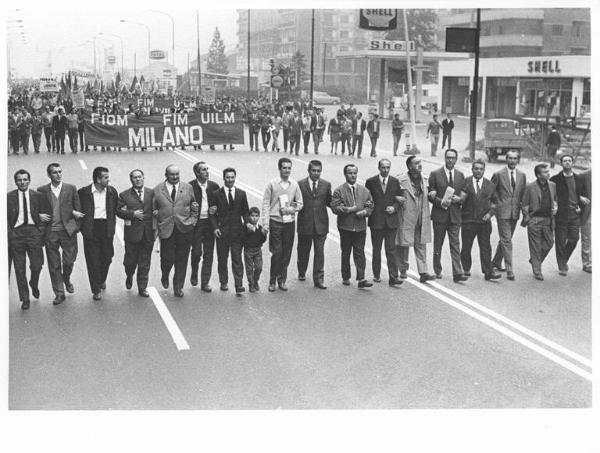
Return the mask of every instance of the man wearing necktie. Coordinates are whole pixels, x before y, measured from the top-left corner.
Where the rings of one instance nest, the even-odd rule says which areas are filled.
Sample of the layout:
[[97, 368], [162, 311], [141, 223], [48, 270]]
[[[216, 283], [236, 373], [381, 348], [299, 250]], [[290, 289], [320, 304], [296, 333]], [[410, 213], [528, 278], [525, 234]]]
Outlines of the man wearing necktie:
[[332, 194], [330, 182], [321, 179], [322, 163], [318, 160], [311, 160], [308, 165], [308, 177], [303, 179], [298, 182], [302, 194], [303, 208], [298, 214], [297, 230], [298, 234], [297, 263], [299, 280], [304, 281], [306, 277], [311, 248], [314, 243], [313, 274], [313, 281], [315, 288], [326, 289], [324, 282], [324, 245], [329, 229], [329, 219], [327, 208], [331, 206]]
[[184, 297], [183, 288], [193, 235], [198, 216], [198, 204], [195, 199], [193, 188], [187, 183], [180, 180], [180, 169], [174, 165], [169, 165], [165, 171], [166, 180], [154, 187], [153, 210], [156, 214], [158, 233], [160, 239], [161, 273], [161, 283], [164, 289], [168, 289], [171, 270], [174, 266], [173, 287], [175, 297]]
[[152, 189], [144, 187], [144, 174], [142, 170], [136, 169], [131, 171], [129, 175], [132, 187], [120, 193], [116, 215], [124, 220], [124, 231], [125, 253], [123, 262], [126, 275], [126, 289], [131, 289], [133, 282], [133, 274], [137, 272], [137, 280], [138, 294], [143, 297], [148, 297], [147, 286], [153, 246], [156, 234], [156, 227], [153, 212], [153, 202], [154, 194]]
[[[14, 174], [14, 179], [17, 189], [7, 193], [7, 212], [8, 246], [13, 259], [18, 288], [19, 296], [22, 303], [21, 308], [26, 311], [30, 305], [29, 285], [34, 298], [38, 299], [40, 295], [38, 285], [40, 273], [44, 262], [43, 253], [43, 246], [45, 238], [46, 225], [51, 219], [51, 210], [46, 198], [38, 192], [29, 189], [31, 178], [28, 171], [21, 169]], [[28, 287], [26, 268], [26, 259], [28, 255], [30, 266], [30, 278]]]
[[394, 177], [389, 175], [392, 162], [388, 159], [381, 159], [378, 164], [379, 174], [367, 179], [365, 186], [370, 192], [374, 203], [373, 213], [369, 216], [368, 224], [371, 230], [371, 237], [373, 258], [372, 260], [373, 278], [375, 282], [381, 282], [381, 249], [385, 240], [385, 248], [390, 286], [395, 286], [404, 283], [398, 277], [398, 258], [395, 252], [395, 241], [399, 223], [398, 212], [401, 205], [405, 200], [402, 196], [402, 192], [398, 180]]
[[480, 252], [480, 259], [482, 271], [486, 280], [495, 280], [500, 278], [501, 274], [496, 273], [493, 269], [491, 261], [491, 251], [490, 238], [492, 229], [491, 218], [494, 214], [496, 201], [496, 189], [493, 183], [483, 176], [485, 169], [485, 162], [477, 159], [472, 165], [472, 176], [467, 178], [460, 194], [462, 201], [462, 220], [461, 237], [462, 241], [461, 260], [465, 276], [469, 277], [472, 263], [471, 252], [474, 239], [477, 238]]
[[456, 150], [450, 148], [445, 151], [445, 166], [431, 172], [429, 178], [429, 199], [432, 203], [431, 218], [433, 225], [434, 237], [433, 266], [437, 278], [442, 278], [441, 252], [446, 234], [448, 235], [452, 264], [453, 280], [457, 282], [464, 281], [469, 277], [464, 276], [460, 258], [460, 242], [459, 233], [462, 219], [461, 214], [461, 202], [460, 193], [463, 188], [465, 180], [463, 173], [455, 168], [458, 154]]
[[[496, 269], [501, 271], [506, 270], [508, 280], [515, 280], [512, 262], [512, 237], [516, 228], [520, 216], [521, 208], [521, 201], [526, 184], [526, 178], [525, 174], [516, 168], [519, 161], [519, 155], [518, 151], [512, 150], [506, 153], [507, 166], [493, 174], [491, 181], [496, 186], [496, 191], [497, 203], [495, 213], [498, 230], [499, 240], [495, 254], [492, 260], [492, 264]], [[503, 267], [503, 260], [506, 267]]]

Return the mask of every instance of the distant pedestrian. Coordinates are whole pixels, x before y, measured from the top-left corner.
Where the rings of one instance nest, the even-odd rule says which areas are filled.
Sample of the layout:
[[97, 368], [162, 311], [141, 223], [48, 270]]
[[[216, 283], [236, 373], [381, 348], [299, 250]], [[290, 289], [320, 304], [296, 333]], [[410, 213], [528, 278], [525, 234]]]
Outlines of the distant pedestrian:
[[428, 125], [426, 133], [426, 138], [429, 138], [431, 142], [431, 156], [436, 157], [439, 140], [440, 131], [443, 126], [438, 122], [436, 113], [434, 114], [432, 120]]
[[454, 128], [454, 123], [451, 118], [451, 114], [447, 112], [447, 116], [442, 122], [442, 135], [443, 133], [442, 142], [442, 149], [444, 149], [447, 141], [448, 145], [448, 149], [452, 147], [452, 131]]
[[376, 149], [377, 143], [380, 133], [380, 128], [379, 115], [376, 113], [370, 113], [370, 119], [367, 124], [367, 132], [369, 136], [371, 143], [371, 150], [370, 157], [377, 157]]
[[555, 126], [551, 126], [551, 131], [548, 135], [546, 142], [546, 147], [547, 157], [550, 163], [550, 168], [554, 168], [555, 164], [555, 160], [557, 152], [561, 145], [561, 137]]
[[359, 159], [361, 158], [362, 148], [364, 138], [364, 134], [366, 127], [366, 122], [363, 117], [362, 112], [359, 112], [352, 122], [352, 150], [351, 155], [353, 156], [356, 154]]
[[338, 144], [341, 139], [341, 119], [342, 117], [338, 115], [338, 116], [332, 118], [329, 122], [327, 132], [330, 138], [331, 148], [329, 153], [337, 155]]
[[400, 118], [400, 114], [396, 113], [393, 118], [391, 126], [392, 126], [393, 146], [393, 155], [397, 157], [397, 152], [399, 145], [404, 129], [404, 123]]

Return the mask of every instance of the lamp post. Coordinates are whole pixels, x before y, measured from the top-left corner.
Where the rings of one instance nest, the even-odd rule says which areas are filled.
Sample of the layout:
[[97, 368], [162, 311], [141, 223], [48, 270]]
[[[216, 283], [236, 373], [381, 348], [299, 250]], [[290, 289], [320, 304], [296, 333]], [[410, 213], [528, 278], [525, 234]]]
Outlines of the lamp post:
[[172, 65], [175, 66], [175, 22], [173, 17], [169, 14], [165, 12], [159, 10], [155, 10], [151, 9], [149, 11], [164, 15], [170, 18], [172, 25]]
[[118, 35], [108, 33], [100, 32], [97, 34], [101, 35], [110, 36], [118, 38], [120, 40], [121, 48], [121, 76], [125, 75], [124, 74], [124, 53], [123, 38]]
[[151, 47], [150, 42], [151, 44], [150, 32], [150, 28], [145, 24], [144, 23], [121, 19], [120, 22], [123, 23], [128, 23], [137, 25], [145, 27], [147, 29], [148, 37], [148, 65], [150, 65], [150, 55]]

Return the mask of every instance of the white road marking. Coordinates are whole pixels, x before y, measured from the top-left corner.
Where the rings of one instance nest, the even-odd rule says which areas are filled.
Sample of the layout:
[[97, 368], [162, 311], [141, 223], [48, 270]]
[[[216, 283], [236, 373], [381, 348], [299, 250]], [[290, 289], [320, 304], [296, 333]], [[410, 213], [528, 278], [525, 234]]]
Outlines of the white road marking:
[[79, 159], [79, 161], [80, 165], [83, 170], [88, 170], [88, 168], [85, 163], [82, 159]]
[[164, 302], [155, 287], [148, 287], [147, 290], [153, 302], [179, 351], [190, 349], [189, 345], [183, 335]]
[[[555, 350], [591, 368], [592, 364], [590, 360], [568, 349], [497, 313], [437, 283], [423, 284], [413, 279], [407, 279], [407, 282], [447, 304], [478, 320], [522, 345], [547, 358], [557, 364], [590, 381], [592, 377], [591, 373], [570, 362], [502, 325], [451, 299], [433, 288], [443, 291], [464, 303], [471, 306], [521, 332]], [[238, 186], [262, 201], [262, 194], [256, 189], [246, 184], [236, 180]], [[199, 160], [188, 153], [176, 150], [175, 152], [187, 160], [194, 163]], [[330, 230], [330, 234], [335, 243], [340, 243], [339, 236], [335, 230]], [[209, 170], [216, 175], [222, 174], [214, 167], [209, 166]], [[367, 248], [364, 253], [368, 259], [372, 260], [371, 251]], [[382, 257], [382, 270], [388, 270], [385, 261], [385, 257]], [[409, 271], [412, 277], [419, 276], [413, 271]]]

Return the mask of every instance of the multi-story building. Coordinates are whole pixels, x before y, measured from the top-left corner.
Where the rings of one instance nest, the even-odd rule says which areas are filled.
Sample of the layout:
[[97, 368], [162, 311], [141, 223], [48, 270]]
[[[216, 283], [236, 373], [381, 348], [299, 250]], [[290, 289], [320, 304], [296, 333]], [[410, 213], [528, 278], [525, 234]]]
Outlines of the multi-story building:
[[[590, 22], [590, 8], [494, 8], [496, 9], [481, 9], [480, 57], [485, 58], [530, 56], [586, 55], [591, 55]], [[445, 27], [472, 27], [476, 24], [475, 9], [452, 9], [438, 11], [439, 27], [438, 41], [442, 50], [445, 45]]]

